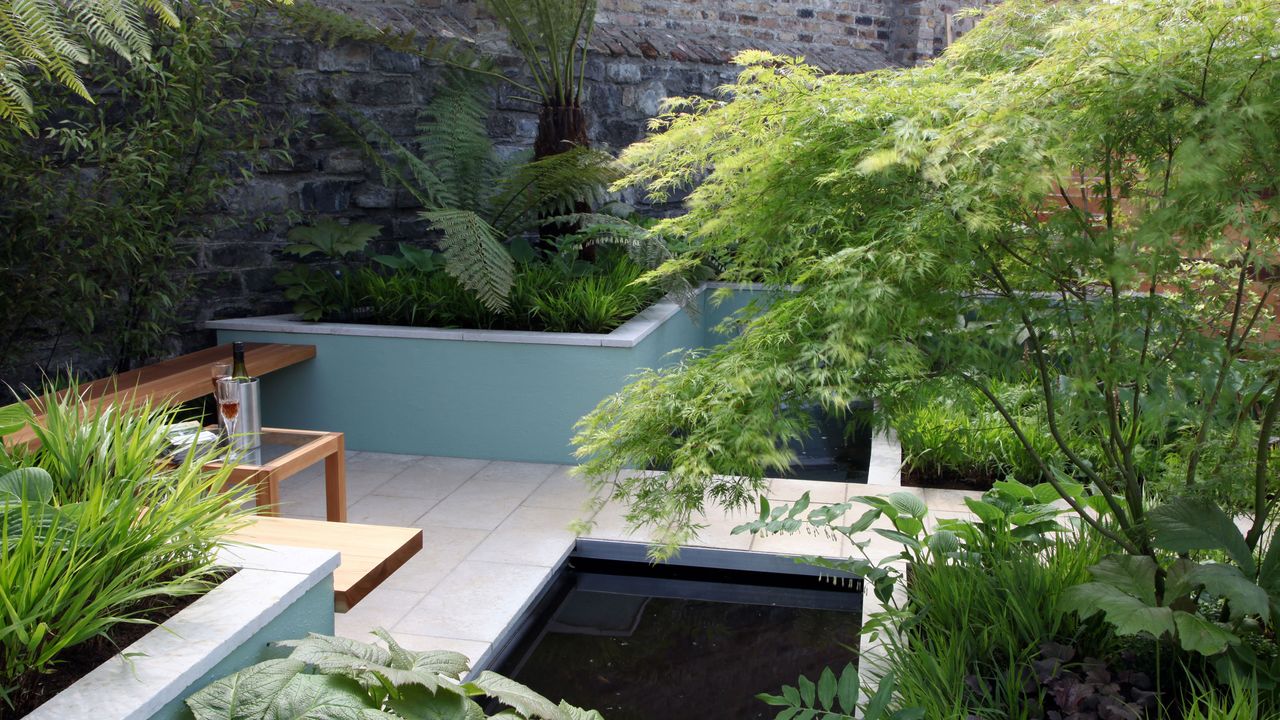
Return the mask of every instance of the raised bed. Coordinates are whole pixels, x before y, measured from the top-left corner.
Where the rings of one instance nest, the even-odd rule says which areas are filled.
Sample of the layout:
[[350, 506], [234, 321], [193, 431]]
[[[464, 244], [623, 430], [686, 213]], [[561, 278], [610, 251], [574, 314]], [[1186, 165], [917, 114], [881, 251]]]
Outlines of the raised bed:
[[114, 657], [27, 715], [27, 720], [68, 720], [76, 717], [97, 720], [183, 720], [192, 717], [183, 700], [209, 683], [272, 656], [267, 644], [314, 633], [333, 634], [334, 620], [332, 573], [340, 561], [336, 551], [263, 547], [224, 550], [221, 561], [238, 572]]
[[698, 294], [695, 319], [670, 300], [657, 303], [609, 334], [593, 334], [444, 329], [304, 322], [288, 315], [209, 322], [221, 341], [302, 343], [316, 346], [316, 359], [272, 374], [262, 386], [263, 424], [279, 427], [342, 431], [349, 449], [370, 451], [522, 461], [567, 463], [573, 460], [571, 442], [575, 423], [641, 369], [659, 367], [679, 359], [675, 351], [706, 347], [722, 341], [714, 326], [759, 292], [754, 288], [741, 288], [724, 304], [708, 303], [706, 291]]

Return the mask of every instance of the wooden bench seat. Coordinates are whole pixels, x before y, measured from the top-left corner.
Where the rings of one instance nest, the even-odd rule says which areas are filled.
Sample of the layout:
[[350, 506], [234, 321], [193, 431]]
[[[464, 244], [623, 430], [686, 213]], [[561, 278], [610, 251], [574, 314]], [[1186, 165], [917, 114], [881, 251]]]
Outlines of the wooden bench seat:
[[341, 553], [340, 565], [334, 573], [335, 611], [345, 612], [355, 605], [414, 555], [423, 548], [423, 531], [417, 528], [341, 523], [287, 518], [255, 517], [248, 526], [229, 536], [229, 540], [250, 545], [276, 545], [336, 550]]
[[[85, 401], [95, 401], [100, 404], [127, 407], [148, 402], [182, 403], [207, 395], [213, 392], [211, 365], [218, 362], [231, 362], [232, 344], [226, 344], [184, 355], [79, 386]], [[317, 352], [314, 345], [246, 343], [245, 363], [247, 371], [253, 376], [261, 376], [314, 358]], [[28, 428], [8, 436], [5, 441], [10, 444], [29, 443], [35, 434]], [[34, 408], [41, 401], [37, 398], [26, 402]]]

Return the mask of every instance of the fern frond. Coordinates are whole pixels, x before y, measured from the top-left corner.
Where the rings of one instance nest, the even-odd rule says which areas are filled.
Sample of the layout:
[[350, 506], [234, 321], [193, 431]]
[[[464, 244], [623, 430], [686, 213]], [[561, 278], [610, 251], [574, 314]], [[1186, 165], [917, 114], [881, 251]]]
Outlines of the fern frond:
[[329, 112], [328, 117], [340, 135], [360, 149], [379, 171], [383, 184], [400, 186], [413, 195], [422, 206], [430, 208], [449, 207], [456, 201], [453, 189], [438, 175], [434, 169], [393, 137], [379, 125], [356, 111], [345, 117], [335, 112]]
[[490, 216], [494, 225], [510, 235], [542, 225], [548, 215], [561, 215], [575, 212], [579, 203], [598, 205], [607, 198], [607, 187], [622, 176], [621, 169], [612, 156], [602, 151], [585, 148], [575, 148], [570, 151], [547, 157], [518, 167], [509, 177], [505, 178], [495, 198]]
[[[91, 102], [91, 95], [77, 72], [77, 66], [89, 61], [89, 52], [76, 38], [83, 38], [130, 61], [149, 57], [151, 45], [148, 19], [151, 15], [166, 25], [177, 27], [179, 19], [171, 0], [0, 0], [0, 121], [13, 122], [31, 132], [34, 107], [22, 72], [32, 68]], [[288, 6], [293, 0], [267, 0]]]
[[416, 141], [423, 160], [430, 166], [452, 192], [452, 197], [442, 200], [446, 206], [479, 212], [495, 187], [499, 164], [487, 133], [486, 122], [489, 112], [489, 99], [484, 86], [456, 72], [440, 89], [424, 109], [418, 125], [419, 135]]
[[488, 223], [476, 213], [465, 210], [434, 210], [421, 213], [422, 217], [430, 223], [432, 228], [442, 233], [440, 248], [445, 260], [445, 270], [492, 311], [501, 312], [507, 308], [515, 273], [514, 260], [501, 241], [501, 235]]

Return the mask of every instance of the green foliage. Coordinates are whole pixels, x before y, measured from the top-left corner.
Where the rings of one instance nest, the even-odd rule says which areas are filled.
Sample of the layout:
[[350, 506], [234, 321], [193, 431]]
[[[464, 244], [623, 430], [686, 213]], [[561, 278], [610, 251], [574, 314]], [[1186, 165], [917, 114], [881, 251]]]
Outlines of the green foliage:
[[165, 462], [168, 445], [163, 429], [174, 420], [171, 410], [144, 404], [134, 411], [101, 410], [80, 401], [74, 382], [62, 397], [47, 393], [40, 405], [44, 422], [35, 424], [35, 410], [20, 404], [41, 445], [35, 450], [21, 448], [0, 451], [0, 606], [4, 619], [0, 637], [0, 701], [23, 712], [39, 701], [31, 694], [43, 675], [58, 667], [85, 642], [106, 637], [120, 623], [137, 623], [148, 608], [163, 607], [168, 599], [206, 592], [215, 576], [215, 551], [223, 536], [238, 525], [244, 512], [234, 508], [222, 493], [231, 469], [207, 471], [203, 468], [213, 457], [194, 453], [175, 466]]
[[581, 710], [565, 703], [555, 704], [516, 682], [486, 670], [470, 681], [461, 680], [468, 672], [467, 659], [459, 653], [446, 651], [418, 652], [401, 647], [385, 630], [373, 631], [385, 646], [314, 634], [303, 640], [280, 643], [292, 649], [287, 659], [269, 660], [237, 672], [202, 689], [185, 701], [197, 720], [268, 720], [286, 717], [322, 717], [334, 720], [472, 720], [488, 716], [476, 699], [492, 698], [509, 708], [494, 716], [517, 720], [602, 720], [598, 712]]
[[[273, 125], [251, 95], [272, 80], [265, 62], [268, 44], [239, 42], [254, 31], [256, 11], [242, 3], [198, 2], [180, 7], [181, 29], [158, 29], [149, 40], [150, 53], [131, 64], [91, 51], [83, 72], [88, 86], [107, 89], [96, 104], [36, 105], [30, 121], [41, 124], [39, 138], [30, 137], [11, 124], [0, 124], [0, 286], [0, 372], [11, 371], [19, 360], [27, 360], [33, 341], [52, 340], [47, 357], [37, 359], [52, 376], [51, 361], [71, 343], [87, 353], [104, 357], [117, 370], [168, 351], [182, 303], [191, 291], [192, 239], [250, 218], [209, 212], [222, 191], [267, 160], [283, 158], [287, 148], [270, 144], [287, 137], [287, 129]], [[53, 101], [58, 91], [48, 87], [38, 94]]]
[[508, 31], [511, 43], [524, 58], [532, 74], [543, 105], [555, 107], [577, 106], [581, 100], [587, 57], [587, 48], [594, 23], [597, 7], [597, 0], [485, 0], [484, 5]]
[[[917, 495], [903, 491], [884, 496], [859, 497], [845, 503], [811, 508], [807, 495], [793, 505], [773, 506], [761, 499], [759, 517], [734, 532], [773, 533], [816, 532], [849, 539], [858, 553], [849, 559], [805, 558], [805, 562], [863, 577], [884, 609], [869, 611], [863, 633], [885, 644], [884, 659], [862, 658], [877, 672], [892, 678], [893, 704], [900, 708], [912, 708], [929, 718], [984, 716], [1019, 718], [1040, 717], [1024, 695], [1028, 686], [1037, 687], [1034, 663], [1044, 642], [1072, 642], [1104, 657], [1117, 647], [1099, 623], [1082, 623], [1056, 612], [1053, 601], [1073, 586], [1088, 579], [1088, 568], [1103, 558], [1109, 547], [1094, 534], [1063, 521], [1063, 512], [1049, 503], [1058, 497], [1052, 485], [1027, 486], [1016, 482], [1000, 482], [980, 500], [970, 500], [975, 519], [929, 518], [929, 508]], [[901, 548], [901, 553], [873, 553], [873, 544], [882, 547], [885, 540]], [[857, 504], [870, 507], [851, 521], [845, 517]], [[904, 583], [903, 561], [910, 563], [910, 583]]]
[[[985, 397], [968, 386], [938, 381], [914, 386], [881, 401], [882, 422], [893, 426], [902, 449], [905, 473], [916, 475], [919, 480], [963, 480], [978, 485], [1011, 476], [1029, 484], [1036, 484], [1045, 480], [1042, 467], [1025, 448], [1004, 418], [990, 406]], [[1047, 460], [1055, 467], [1062, 467], [1062, 457], [1047, 427], [1038, 389], [1033, 383], [995, 383], [990, 388], [1014, 417], [1039, 457]]]
[[[168, 0], [82, 0], [71, 6], [37, 0], [4, 0], [0, 5], [0, 120], [14, 124], [34, 135], [36, 110], [25, 72], [33, 69], [84, 99], [92, 101], [92, 95], [80, 76], [78, 67], [89, 63], [95, 46], [116, 54], [131, 63], [145, 63], [152, 58], [152, 40], [146, 17], [150, 15], [169, 28], [179, 27], [179, 14]], [[278, 0], [288, 5], [293, 0]]]
[[[621, 176], [621, 170], [609, 154], [581, 147], [532, 162], [523, 157], [501, 160], [494, 151], [485, 126], [487, 99], [484, 86], [454, 76], [422, 111], [418, 137], [410, 147], [400, 143], [373, 122], [358, 113], [331, 116], [339, 132], [362, 151], [379, 168], [384, 182], [404, 189], [427, 209], [420, 214], [439, 235], [438, 245], [445, 260], [445, 269], [494, 313], [506, 311], [516, 274], [515, 262], [507, 247], [515, 240], [554, 221], [584, 219], [573, 215], [580, 204], [599, 205], [605, 201], [604, 188]], [[637, 247], [637, 258], [643, 250], [658, 263], [669, 256], [652, 248], [662, 244], [623, 218], [608, 217], [609, 229], [615, 236], [625, 235]]]
[[802, 675], [796, 687], [784, 686], [780, 695], [760, 694], [758, 698], [769, 705], [786, 708], [776, 716], [777, 720], [791, 720], [795, 718], [809, 718], [813, 720], [853, 720], [858, 717], [864, 720], [922, 720], [925, 716], [920, 708], [902, 709], [890, 712], [888, 708], [893, 698], [894, 683], [891, 675], [881, 678], [877, 690], [857, 716], [860, 691], [858, 669], [850, 662], [842, 671], [838, 678], [830, 668], [824, 668], [816, 684]]
[[1197, 680], [1192, 680], [1195, 687], [1194, 692], [1185, 704], [1182, 716], [1183, 720], [1262, 720], [1263, 716], [1258, 697], [1257, 682], [1234, 676], [1226, 687], [1222, 688]]
[[[690, 256], [722, 267], [722, 277], [796, 289], [742, 316], [742, 334], [699, 358], [642, 377], [582, 421], [578, 443], [594, 486], [630, 506], [629, 520], [687, 532], [709, 499], [748, 502], [764, 468], [789, 465], [788, 442], [810, 429], [803, 405], [840, 413], [858, 399], [886, 396], [907, 385], [942, 380], [982, 395], [1049, 483], [1080, 482], [1105, 503], [1105, 514], [1079, 512], [1080, 520], [1130, 554], [1150, 554], [1152, 540], [1143, 521], [1149, 497], [1174, 494], [1166, 470], [1182, 467], [1176, 486], [1187, 493], [1240, 481], [1230, 457], [1248, 456], [1250, 547], [1257, 547], [1277, 499], [1271, 447], [1280, 395], [1280, 356], [1273, 300], [1276, 277], [1253, 272], [1280, 257], [1280, 194], [1275, 185], [1280, 123], [1280, 5], [1262, 1], [1136, 0], [1122, 3], [1009, 0], [931, 66], [853, 76], [824, 75], [791, 59], [744, 53], [742, 75], [724, 99], [675, 101], [656, 125], [660, 133], [627, 151], [628, 180], [661, 199], [696, 182], [685, 215], [662, 222], [658, 229], [692, 238]], [[1034, 377], [1041, 417], [1060, 461], [1045, 456], [996, 389], [1013, 378]], [[670, 467], [668, 472], [638, 478], [629, 468]], [[1229, 453], [1207, 452], [1220, 435]]]
[[362, 252], [374, 229], [351, 231], [335, 223], [322, 233], [323, 241], [294, 246], [300, 255], [329, 261], [325, 265], [300, 264], [276, 275], [301, 318], [313, 321], [351, 321], [392, 325], [608, 333], [660, 298], [663, 292], [640, 280], [644, 272], [625, 252], [604, 248], [595, 263], [576, 261], [568, 251], [543, 260], [527, 249], [529, 260], [513, 263], [513, 279], [506, 307], [496, 312], [448, 271], [449, 263], [438, 253], [403, 244], [396, 255], [373, 258], [383, 269], [364, 267], [353, 270], [332, 269], [331, 264], [351, 264]]

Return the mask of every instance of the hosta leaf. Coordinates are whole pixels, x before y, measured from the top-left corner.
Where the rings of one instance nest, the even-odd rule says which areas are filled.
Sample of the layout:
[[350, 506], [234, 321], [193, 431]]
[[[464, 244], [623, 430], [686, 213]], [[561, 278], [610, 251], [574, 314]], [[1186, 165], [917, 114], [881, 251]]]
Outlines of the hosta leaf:
[[54, 489], [54, 481], [48, 472], [42, 468], [32, 467], [26, 467], [13, 470], [0, 477], [0, 502], [4, 501], [6, 497], [42, 504], [49, 503], [52, 498]]
[[23, 405], [16, 403], [0, 407], [0, 437], [11, 434], [20, 430], [27, 425], [27, 415]]
[[940, 555], [944, 555], [958, 551], [960, 547], [959, 541], [956, 535], [949, 530], [942, 529], [936, 531], [929, 536], [927, 540], [927, 544], [930, 550], [936, 554]]
[[1157, 565], [1150, 556], [1110, 555], [1088, 569], [1092, 576], [1099, 582], [1107, 584], [1141, 600], [1148, 605], [1155, 605], [1155, 579], [1157, 572]]
[[1181, 553], [1197, 550], [1223, 550], [1247, 575], [1254, 576], [1256, 569], [1252, 554], [1243, 536], [1230, 517], [1211, 501], [1199, 498], [1178, 498], [1148, 512], [1147, 521], [1153, 532], [1153, 540], [1158, 547], [1174, 552]]
[[911, 493], [905, 492], [895, 492], [888, 496], [889, 503], [900, 512], [909, 515], [914, 518], [921, 519], [927, 515], [928, 509], [924, 501], [919, 497]]
[[529, 718], [544, 718], [550, 720], [560, 720], [562, 715], [558, 707], [546, 698], [520, 683], [489, 671], [485, 671], [466, 685], [515, 709]]
[[1214, 655], [1225, 651], [1228, 646], [1238, 644], [1239, 640], [1236, 636], [1219, 626], [1198, 615], [1178, 611], [1174, 617], [1179, 641], [1183, 649], [1207, 655]]
[[1200, 563], [1186, 572], [1186, 578], [1188, 582], [1204, 585], [1206, 591], [1213, 595], [1224, 598], [1228, 601], [1232, 616], [1259, 615], [1265, 623], [1270, 620], [1269, 599], [1267, 593], [1255, 583], [1243, 575], [1239, 569], [1233, 566], [1219, 563]]
[[994, 524], [1004, 519], [1004, 513], [997, 507], [987, 502], [966, 497], [964, 500], [967, 507], [984, 523], [989, 524]]
[[1131, 635], [1147, 633], [1157, 637], [1174, 631], [1173, 611], [1168, 608], [1150, 606], [1110, 585], [1099, 582], [1091, 582], [1069, 588], [1061, 595], [1058, 607], [1060, 612], [1076, 612], [1084, 619], [1101, 611], [1119, 635]]

